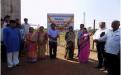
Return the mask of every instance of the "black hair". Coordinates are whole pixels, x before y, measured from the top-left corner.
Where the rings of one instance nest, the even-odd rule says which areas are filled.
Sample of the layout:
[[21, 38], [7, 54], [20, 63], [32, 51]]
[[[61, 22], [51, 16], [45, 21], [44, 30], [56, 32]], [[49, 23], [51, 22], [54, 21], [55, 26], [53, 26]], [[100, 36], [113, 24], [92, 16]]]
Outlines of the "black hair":
[[6, 18], [10, 18], [9, 14], [8, 16], [7, 14], [4, 18], [5, 21]]
[[73, 29], [72, 25], [71, 27], [70, 25], [69, 29]]
[[42, 26], [38, 27], [41, 28], [45, 28]]
[[10, 20], [10, 23], [16, 23], [16, 21], [14, 20]]
[[112, 25], [116, 25], [118, 22], [120, 25], [120, 21], [116, 20], [115, 19], [112, 23]]
[[81, 24], [79, 25], [84, 27], [84, 24]]
[[52, 23], [51, 26], [54, 25], [52, 26], [56, 26], [56, 24]]
[[29, 27], [29, 29], [35, 29], [33, 27]]
[[83, 28], [83, 29], [87, 31], [87, 28]]
[[1, 17], [1, 21], [5, 21], [2, 19]]
[[18, 18], [16, 18], [16, 20], [21, 20]]
[[28, 20], [28, 18], [24, 18], [24, 20]]

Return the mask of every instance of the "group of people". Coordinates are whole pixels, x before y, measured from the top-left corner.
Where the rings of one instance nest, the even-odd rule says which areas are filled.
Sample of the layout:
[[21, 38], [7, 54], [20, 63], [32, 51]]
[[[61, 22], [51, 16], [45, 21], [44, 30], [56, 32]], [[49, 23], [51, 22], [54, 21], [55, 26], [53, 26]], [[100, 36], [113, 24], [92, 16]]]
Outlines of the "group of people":
[[[19, 19], [14, 20], [10, 20], [10, 16], [5, 16], [5, 18], [3, 19], [1, 19], [1, 43], [2, 57], [2, 61], [6, 61], [8, 65], [8, 68], [12, 68], [18, 65], [19, 65], [19, 55], [25, 55], [26, 52], [28, 62], [32, 62], [32, 63], [42, 59], [45, 59], [46, 46], [49, 40], [49, 53], [50, 59], [56, 59], [57, 53], [57, 44], [58, 46], [57, 40], [59, 37], [59, 32], [60, 31], [56, 30], [56, 24], [52, 23], [51, 26], [51, 27], [47, 32], [45, 31], [43, 26], [41, 26], [36, 30], [28, 23], [28, 19], [26, 17], [24, 20], [25, 23], [21, 25]], [[119, 29], [120, 23], [121, 22], [116, 20], [112, 22], [112, 30], [109, 30], [105, 28], [105, 22], [99, 22], [101, 23], [99, 25], [100, 29], [96, 31], [93, 37], [94, 42], [96, 43], [98, 58], [99, 63], [98, 64], [96, 68], [103, 68], [103, 67], [107, 70], [109, 75], [119, 75], [120, 73], [120, 27]], [[84, 24], [80, 24], [80, 30], [78, 31], [77, 40], [78, 52], [77, 56], [79, 60], [80, 63], [87, 63], [88, 61], [89, 56], [90, 52], [90, 35], [88, 31], [85, 27]], [[76, 37], [74, 30], [72, 26], [69, 26], [67, 31], [65, 35], [66, 47], [65, 58], [69, 60], [72, 60], [74, 57], [75, 41]]]
[[[45, 31], [43, 26], [41, 26], [36, 30], [28, 23], [28, 19], [26, 18], [24, 18], [24, 22], [26, 23], [22, 24], [20, 23], [19, 19], [13, 20], [11, 20], [11, 17], [7, 15], [4, 19], [1, 19], [1, 42], [2, 56], [2, 60], [3, 62], [7, 62], [8, 66], [8, 68], [11, 68], [16, 66], [19, 65], [19, 56], [22, 56], [27, 55], [27, 61], [30, 62], [36, 62], [38, 60], [45, 59], [46, 46], [49, 40], [49, 54], [51, 59], [56, 59], [57, 53], [57, 40], [59, 37], [59, 32], [60, 31], [56, 30], [56, 24], [52, 23], [51, 26], [51, 27], [47, 32]], [[86, 62], [88, 61], [89, 51], [89, 35], [86, 28], [84, 28], [84, 24], [81, 24], [80, 27], [81, 27], [80, 30], [78, 37], [78, 45], [80, 45], [80, 46], [79, 50], [81, 50], [81, 52], [79, 51], [79, 52], [77, 56], [79, 57], [80, 62]], [[75, 33], [72, 26], [71, 25], [68, 29], [68, 30], [65, 35], [66, 47], [65, 59], [66, 58], [72, 60], [74, 56], [75, 40]]]
[[38, 30], [34, 30], [34, 28], [30, 26], [29, 22], [28, 24], [28, 20], [26, 17], [24, 20], [25, 23], [24, 24], [20, 24], [19, 19], [14, 20], [10, 20], [10, 16], [5, 16], [5, 18], [3, 19], [1, 19], [1, 52], [2, 60], [3, 62], [7, 62], [8, 66], [8, 68], [12, 68], [18, 66], [19, 64], [19, 56], [27, 55], [27, 61], [32, 63], [38, 61], [36, 60], [44, 59], [45, 57], [46, 45], [48, 40], [48, 36], [47, 32], [44, 31], [44, 27], [42, 26], [40, 26]]
[[100, 68], [99, 69], [104, 67], [104, 69], [108, 71], [108, 75], [120, 75], [120, 45], [121, 47], [120, 43], [121, 37], [120, 38], [121, 29], [119, 28], [120, 24], [120, 21], [116, 20], [114, 20], [111, 25], [112, 29], [108, 30], [107, 28], [106, 30], [106, 26], [105, 22], [101, 22], [99, 23], [99, 27], [100, 29], [96, 31], [93, 37], [94, 40], [96, 44], [97, 49], [98, 61], [98, 66], [97, 64], [96, 68]]
[[[80, 29], [78, 33], [77, 43], [78, 47], [78, 52], [77, 57], [79, 58], [79, 62], [83, 63], [87, 63], [88, 61], [89, 56], [90, 52], [90, 35], [86, 28], [85, 29], [84, 24], [80, 24]], [[69, 59], [73, 59], [74, 55], [75, 43], [75, 36], [76, 36], [74, 31], [73, 28], [74, 27], [69, 27], [69, 28], [65, 35], [66, 45], [66, 51], [65, 58]]]
[[[101, 69], [103, 69], [107, 71], [108, 73], [108, 75], [120, 75], [120, 45], [121, 47], [120, 42], [121, 39], [120, 35], [121, 29], [119, 28], [120, 26], [120, 21], [116, 20], [115, 20], [113, 21], [112, 21], [111, 25], [112, 29], [106, 29], [106, 23], [104, 22], [99, 22], [99, 29], [95, 32], [93, 36], [93, 40], [96, 44], [97, 51], [98, 63], [96, 67], [96, 68]], [[78, 48], [78, 54], [77, 56], [79, 60], [79, 62], [85, 63], [89, 61], [88, 60], [90, 52], [90, 35], [86, 28], [85, 29], [84, 24], [80, 24], [80, 30], [78, 32], [77, 44]], [[66, 53], [65, 57], [67, 57], [67, 59], [73, 59], [74, 52], [75, 40], [75, 35], [72, 27], [69, 27], [69, 31], [67, 33], [66, 31], [65, 39], [67, 44], [66, 49], [67, 50]], [[68, 53], [68, 58], [67, 55], [67, 51]]]

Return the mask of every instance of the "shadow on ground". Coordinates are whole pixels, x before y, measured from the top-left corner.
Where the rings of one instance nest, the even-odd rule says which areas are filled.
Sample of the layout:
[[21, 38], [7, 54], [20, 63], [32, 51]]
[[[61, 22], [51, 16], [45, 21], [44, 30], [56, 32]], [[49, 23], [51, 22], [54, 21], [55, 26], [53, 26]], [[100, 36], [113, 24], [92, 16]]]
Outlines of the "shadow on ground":
[[72, 61], [59, 58], [55, 59], [56, 60], [49, 59], [48, 55], [45, 60], [38, 61], [37, 63], [27, 63], [25, 58], [21, 58], [20, 66], [17, 67], [11, 70], [8, 70], [6, 66], [7, 65], [2, 63], [1, 66], [2, 70], [1, 68], [1, 75], [105, 75], [105, 73], [94, 68], [94, 65], [95, 67], [97, 61], [96, 61], [92, 59], [90, 59], [88, 63], [84, 64], [85, 63], [79, 63], [77, 59], [72, 60]]

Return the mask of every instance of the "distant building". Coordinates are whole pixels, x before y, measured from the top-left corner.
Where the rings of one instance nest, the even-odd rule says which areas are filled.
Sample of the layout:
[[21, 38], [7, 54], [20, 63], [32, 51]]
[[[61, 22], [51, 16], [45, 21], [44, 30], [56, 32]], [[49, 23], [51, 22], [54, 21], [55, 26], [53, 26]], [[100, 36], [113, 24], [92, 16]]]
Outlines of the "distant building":
[[12, 19], [14, 19], [19, 18], [21, 21], [21, 0], [1, 0], [1, 17], [4, 18], [4, 16], [9, 15], [10, 15]]

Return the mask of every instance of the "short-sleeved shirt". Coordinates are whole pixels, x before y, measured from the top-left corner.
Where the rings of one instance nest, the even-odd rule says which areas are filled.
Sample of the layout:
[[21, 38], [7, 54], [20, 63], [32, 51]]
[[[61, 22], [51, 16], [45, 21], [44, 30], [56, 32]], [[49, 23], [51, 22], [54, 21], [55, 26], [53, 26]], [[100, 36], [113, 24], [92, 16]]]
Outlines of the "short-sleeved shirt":
[[116, 55], [120, 52], [120, 38], [121, 40], [120, 33], [121, 29], [119, 29], [115, 31], [111, 30], [109, 30], [106, 35], [100, 38], [99, 40], [106, 41], [105, 48], [106, 53], [108, 53]]
[[29, 30], [30, 24], [24, 24], [26, 23], [22, 24], [22, 26], [24, 30], [25, 35], [29, 33]]
[[107, 33], [107, 29], [103, 28], [105, 29], [101, 29], [97, 30], [93, 36], [93, 39], [99, 39], [102, 32], [103, 32]]
[[[59, 35], [59, 31], [57, 30], [49, 29], [48, 31], [48, 35], [54, 38], [55, 38]], [[52, 40], [54, 39], [49, 38], [49, 41], [57, 42], [57, 40]]]

